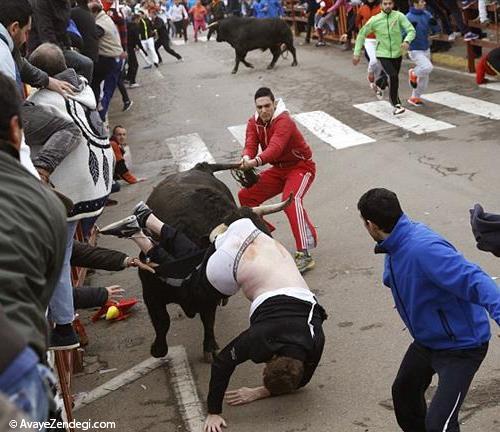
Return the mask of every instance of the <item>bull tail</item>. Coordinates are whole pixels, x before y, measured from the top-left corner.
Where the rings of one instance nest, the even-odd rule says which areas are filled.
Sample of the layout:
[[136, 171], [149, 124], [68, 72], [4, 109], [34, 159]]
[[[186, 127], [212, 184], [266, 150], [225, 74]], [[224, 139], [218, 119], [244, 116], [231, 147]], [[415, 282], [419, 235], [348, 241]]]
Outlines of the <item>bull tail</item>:
[[201, 162], [203, 163], [198, 163], [195, 167], [195, 169], [203, 171], [205, 171], [213, 173], [220, 171], [235, 169], [239, 168], [240, 164], [238, 163], [225, 164], [221, 163], [217, 163], [213, 164], [205, 162]]

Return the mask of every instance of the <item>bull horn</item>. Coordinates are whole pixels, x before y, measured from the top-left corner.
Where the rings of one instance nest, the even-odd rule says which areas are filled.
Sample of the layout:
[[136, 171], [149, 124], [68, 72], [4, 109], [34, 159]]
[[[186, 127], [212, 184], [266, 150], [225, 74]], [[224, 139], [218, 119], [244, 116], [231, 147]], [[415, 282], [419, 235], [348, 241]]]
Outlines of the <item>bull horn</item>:
[[240, 163], [231, 163], [225, 164], [219, 163], [221, 164], [216, 163], [214, 164], [209, 164], [210, 168], [211, 168], [212, 172], [222, 171], [226, 170], [237, 169], [240, 167]]
[[214, 28], [218, 27], [218, 23], [219, 25], [218, 21], [216, 21], [212, 23], [207, 26], [207, 28]]
[[291, 193], [288, 198], [288, 199], [282, 202], [276, 204], [262, 205], [257, 207], [253, 207], [252, 210], [254, 213], [260, 216], [263, 216], [281, 211], [285, 209], [292, 201], [293, 197], [293, 193]]

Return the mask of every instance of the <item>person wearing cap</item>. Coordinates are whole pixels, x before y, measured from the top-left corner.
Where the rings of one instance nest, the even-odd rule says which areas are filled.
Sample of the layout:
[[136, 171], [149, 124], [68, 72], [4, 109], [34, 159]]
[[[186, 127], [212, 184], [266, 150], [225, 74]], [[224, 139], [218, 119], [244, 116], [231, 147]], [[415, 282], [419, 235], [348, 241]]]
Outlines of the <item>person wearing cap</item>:
[[[475, 264], [468, 261], [445, 239], [423, 224], [411, 220], [403, 211], [395, 193], [382, 188], [368, 190], [358, 201], [358, 209], [365, 227], [370, 235], [376, 242], [375, 253], [386, 253], [383, 278], [384, 284], [391, 289], [397, 309], [413, 340], [405, 355], [392, 387], [392, 395], [397, 422], [404, 432], [434, 432], [443, 431], [456, 432], [460, 430], [458, 419], [459, 412], [475, 374], [486, 356], [491, 335], [488, 315], [500, 326], [500, 289], [488, 274]], [[431, 404], [427, 406], [425, 394], [435, 373], [439, 379]]]

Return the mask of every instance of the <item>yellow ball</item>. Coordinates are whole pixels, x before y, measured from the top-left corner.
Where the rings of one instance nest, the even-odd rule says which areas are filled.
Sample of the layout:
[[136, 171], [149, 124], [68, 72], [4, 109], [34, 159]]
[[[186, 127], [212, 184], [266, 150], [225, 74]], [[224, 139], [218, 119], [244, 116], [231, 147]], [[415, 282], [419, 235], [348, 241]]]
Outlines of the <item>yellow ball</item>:
[[119, 315], [119, 309], [115, 306], [110, 306], [107, 311], [106, 316], [106, 320], [111, 320], [117, 318]]

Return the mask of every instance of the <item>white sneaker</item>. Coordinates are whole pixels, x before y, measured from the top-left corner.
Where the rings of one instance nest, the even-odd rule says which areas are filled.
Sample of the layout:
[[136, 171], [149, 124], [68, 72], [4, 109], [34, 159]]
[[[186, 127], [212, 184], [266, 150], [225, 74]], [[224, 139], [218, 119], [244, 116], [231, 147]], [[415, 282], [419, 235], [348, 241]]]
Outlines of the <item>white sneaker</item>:
[[393, 115], [399, 115], [405, 112], [405, 108], [399, 104], [395, 106], [393, 111]]

